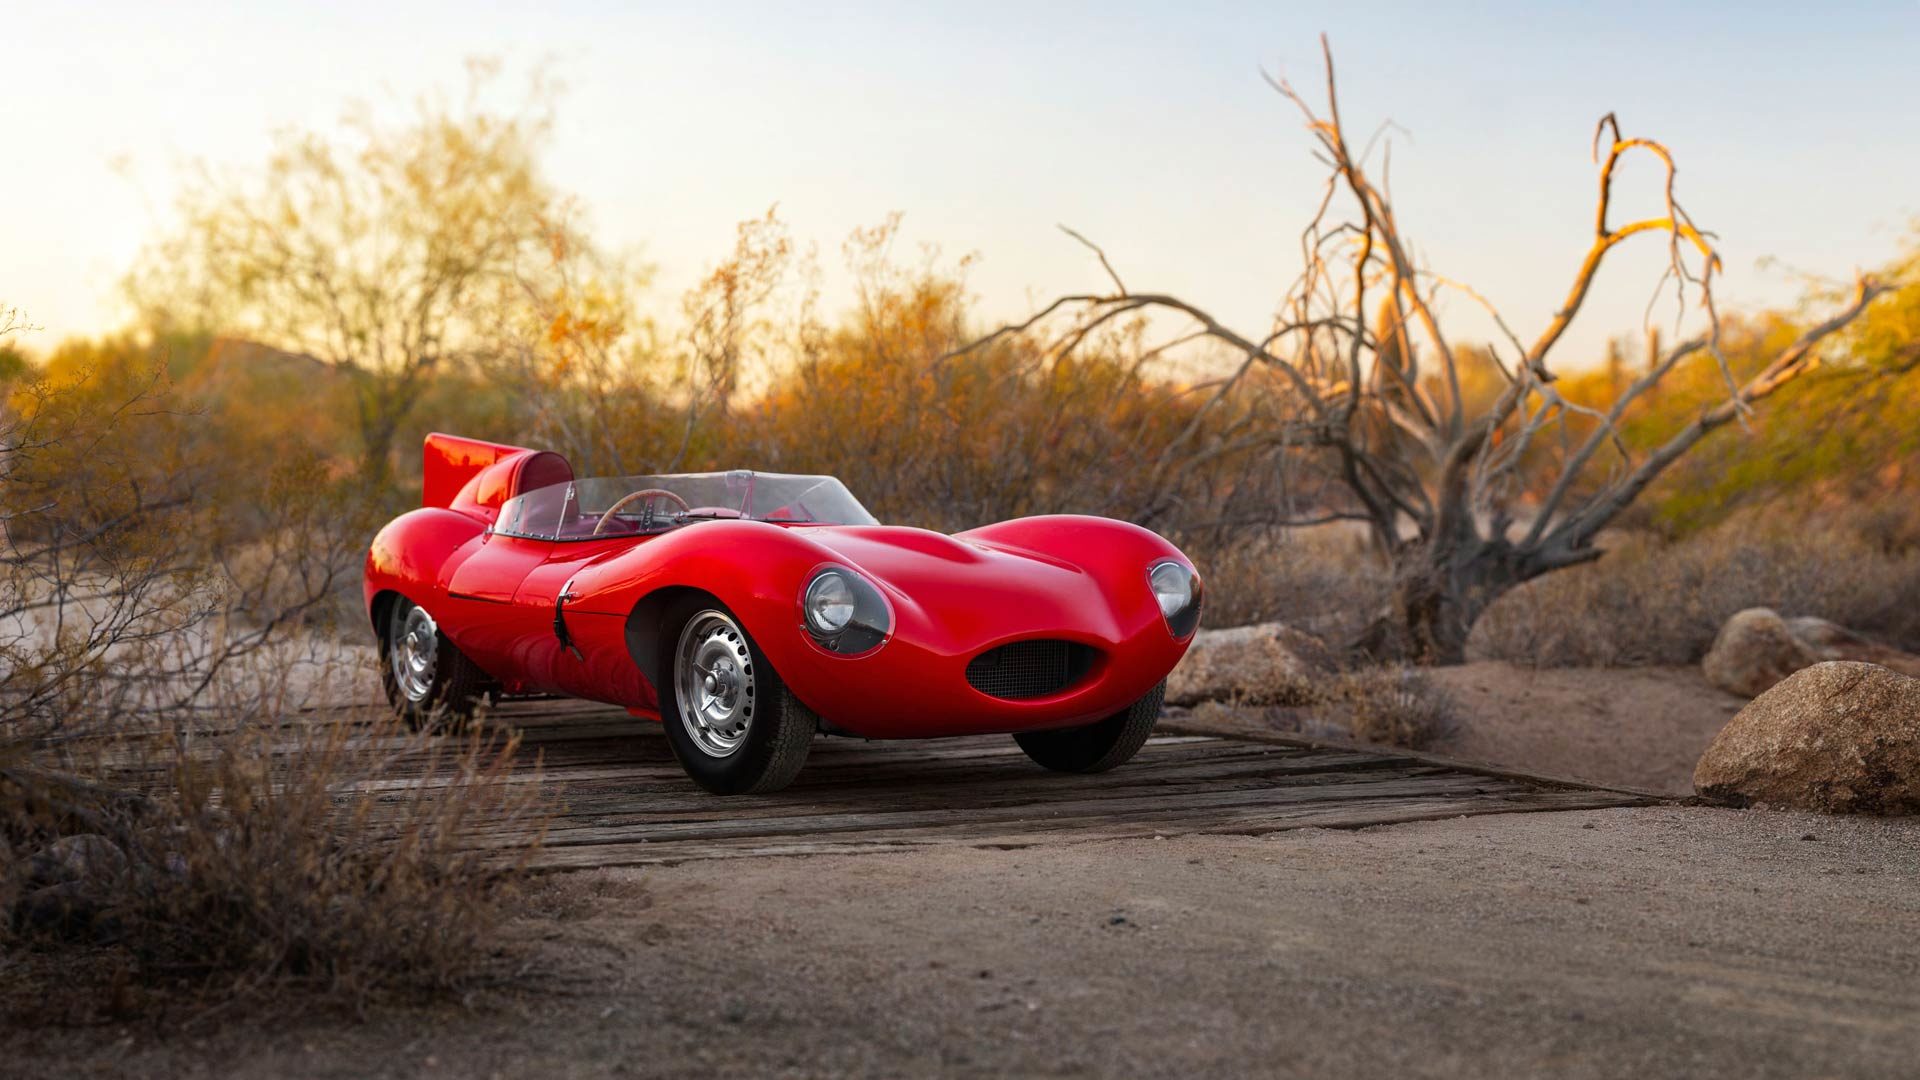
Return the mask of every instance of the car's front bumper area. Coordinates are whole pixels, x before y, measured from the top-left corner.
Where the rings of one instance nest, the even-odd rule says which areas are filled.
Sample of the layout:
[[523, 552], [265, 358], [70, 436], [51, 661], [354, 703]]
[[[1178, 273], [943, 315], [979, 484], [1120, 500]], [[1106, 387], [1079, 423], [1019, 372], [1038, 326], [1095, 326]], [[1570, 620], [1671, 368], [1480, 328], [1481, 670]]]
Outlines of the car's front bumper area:
[[1096, 629], [1035, 625], [958, 645], [948, 639], [935, 643], [909, 625], [875, 653], [855, 658], [836, 657], [805, 642], [800, 646], [816, 655], [776, 665], [792, 691], [822, 718], [827, 730], [869, 738], [907, 738], [1014, 732], [1074, 726], [1113, 715], [1149, 693], [1179, 661], [1188, 643], [1173, 636], [1155, 608], [1150, 619], [1129, 620], [1131, 626]]

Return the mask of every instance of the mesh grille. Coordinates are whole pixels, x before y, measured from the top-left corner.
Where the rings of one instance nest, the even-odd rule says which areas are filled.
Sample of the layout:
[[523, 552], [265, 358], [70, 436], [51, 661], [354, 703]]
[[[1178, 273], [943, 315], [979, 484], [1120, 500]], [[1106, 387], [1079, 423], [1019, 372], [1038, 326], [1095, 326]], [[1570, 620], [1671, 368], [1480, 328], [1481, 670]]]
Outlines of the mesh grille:
[[982, 693], [1002, 699], [1025, 699], [1050, 695], [1068, 688], [1084, 674], [1091, 658], [1092, 650], [1085, 646], [1061, 640], [1030, 640], [1011, 643], [986, 651], [969, 662], [966, 671], [967, 682]]

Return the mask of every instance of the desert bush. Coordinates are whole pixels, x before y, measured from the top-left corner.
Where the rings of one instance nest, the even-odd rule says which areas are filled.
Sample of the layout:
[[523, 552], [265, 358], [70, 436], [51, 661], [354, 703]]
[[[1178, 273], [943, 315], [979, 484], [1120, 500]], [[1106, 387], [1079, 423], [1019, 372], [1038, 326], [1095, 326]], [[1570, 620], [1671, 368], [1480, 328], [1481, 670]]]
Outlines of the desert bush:
[[[515, 743], [482, 735], [436, 743], [387, 720], [343, 715], [321, 722], [279, 724], [274, 716], [229, 716], [230, 731], [186, 739], [160, 731], [118, 736], [87, 756], [93, 766], [75, 775], [19, 766], [0, 769], [0, 810], [10, 846], [52, 853], [18, 860], [3, 886], [13, 916], [0, 941], [15, 947], [105, 946], [125, 958], [125, 971], [138, 985], [195, 986], [212, 997], [295, 985], [356, 1003], [379, 991], [453, 987], [489, 962], [487, 940], [515, 874], [471, 846], [470, 823], [534, 829], [535, 785], [508, 784]], [[75, 865], [75, 847], [93, 853], [92, 865]]]
[[34, 379], [0, 406], [0, 870], [0, 963], [46, 955], [64, 959], [23, 968], [43, 991], [69, 986], [68, 961], [108, 953], [120, 988], [193, 985], [220, 999], [293, 984], [355, 999], [393, 986], [447, 987], [485, 961], [484, 934], [514, 873], [467, 849], [479, 818], [538, 837], [531, 784], [511, 785], [512, 741], [428, 742], [384, 720], [300, 710], [315, 693], [354, 677], [353, 658], [308, 632], [363, 553], [364, 534], [323, 461], [304, 454], [236, 463], [219, 454], [211, 421], [174, 409], [161, 375], [145, 382], [109, 368], [61, 382]]
[[[854, 233], [844, 252], [859, 302], [836, 318], [821, 316], [807, 287], [817, 270], [795, 255], [783, 224], [772, 214], [743, 223], [735, 247], [683, 297], [681, 326], [660, 332], [614, 297], [583, 284], [534, 307], [535, 318], [501, 322], [497, 339], [461, 385], [512, 387], [502, 438], [548, 446], [567, 455], [582, 475], [746, 468], [837, 474], [884, 522], [954, 531], [1033, 513], [1107, 514], [1190, 537], [1275, 520], [1283, 478], [1263, 464], [1277, 449], [1256, 419], [1281, 399], [1280, 388], [1251, 380], [1229, 401], [1143, 346], [1137, 334], [1120, 327], [1065, 359], [1015, 339], [961, 353], [979, 333], [967, 283], [968, 258], [896, 262], [899, 218]], [[420, 417], [437, 422], [429, 401], [422, 400]]]
[[[1768, 504], [1816, 505], [1831, 510], [1853, 504], [1914, 505], [1920, 462], [1920, 426], [1911, 421], [1920, 405], [1920, 380], [1900, 376], [1920, 364], [1920, 290], [1908, 287], [1871, 308], [1808, 379], [1792, 409], [1760, 411], [1749, 419], [1743, 437], [1712, 444], [1682, 462], [1649, 493], [1649, 517], [1665, 531], [1691, 531]], [[1699, 372], [1649, 404], [1644, 421], [1625, 430], [1630, 444], [1642, 448], [1658, 437], [1659, 421], [1691, 417], [1711, 402], [1711, 373]], [[1779, 312], [1737, 320], [1722, 345], [1735, 370], [1752, 370], [1768, 345], [1777, 343], [1792, 321]], [[1888, 280], [1912, 283], [1920, 277], [1920, 231], [1910, 235], [1901, 256], [1883, 270]], [[1565, 388], [1572, 399], [1581, 400], [1579, 388]]]
[[1423, 750], [1443, 742], [1460, 727], [1458, 707], [1451, 697], [1424, 673], [1409, 667], [1368, 668], [1347, 674], [1337, 684], [1333, 694], [1345, 705], [1345, 724], [1354, 741]]
[[1420, 669], [1398, 666], [1358, 668], [1312, 675], [1286, 673], [1238, 688], [1229, 699], [1200, 701], [1187, 715], [1206, 726], [1240, 727], [1251, 722], [1256, 727], [1410, 749], [1427, 749], [1445, 742], [1460, 727], [1459, 707], [1449, 694]]
[[1207, 626], [1226, 627], [1276, 620], [1336, 643], [1351, 642], [1387, 600], [1392, 582], [1383, 562], [1367, 548], [1365, 536], [1337, 525], [1292, 531], [1240, 530], [1204, 536], [1186, 542], [1186, 550], [1203, 576], [1206, 591], [1204, 621]]
[[1753, 512], [1675, 541], [1643, 533], [1613, 537], [1605, 557], [1590, 565], [1530, 583], [1498, 601], [1481, 620], [1472, 639], [1473, 655], [1541, 667], [1672, 665], [1697, 663], [1726, 619], [1741, 609], [1764, 605], [1788, 615], [1815, 615], [1908, 648], [1920, 644], [1920, 551], [1915, 550], [1911, 521], [1893, 510], [1862, 510], [1827, 519]]

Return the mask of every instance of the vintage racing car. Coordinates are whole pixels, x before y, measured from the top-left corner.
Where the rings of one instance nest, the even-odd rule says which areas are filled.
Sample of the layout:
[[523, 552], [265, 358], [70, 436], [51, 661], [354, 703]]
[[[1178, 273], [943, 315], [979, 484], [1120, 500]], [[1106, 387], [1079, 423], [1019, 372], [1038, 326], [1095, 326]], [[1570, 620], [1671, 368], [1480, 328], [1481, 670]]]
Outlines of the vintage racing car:
[[379, 531], [365, 561], [365, 596], [390, 701], [401, 714], [423, 725], [464, 716], [489, 697], [553, 692], [610, 703], [664, 723], [674, 755], [696, 784], [720, 794], [775, 791], [795, 778], [817, 731], [879, 740], [1010, 732], [1034, 762], [1053, 770], [1094, 773], [1126, 762], [1148, 737], [1160, 710], [1164, 681], [1192, 640], [1202, 609], [1202, 584], [1189, 560], [1165, 538], [1130, 523], [1087, 516], [1037, 516], [951, 534], [881, 524], [832, 477], [742, 471], [579, 480], [560, 454], [438, 434], [426, 438], [423, 503]]

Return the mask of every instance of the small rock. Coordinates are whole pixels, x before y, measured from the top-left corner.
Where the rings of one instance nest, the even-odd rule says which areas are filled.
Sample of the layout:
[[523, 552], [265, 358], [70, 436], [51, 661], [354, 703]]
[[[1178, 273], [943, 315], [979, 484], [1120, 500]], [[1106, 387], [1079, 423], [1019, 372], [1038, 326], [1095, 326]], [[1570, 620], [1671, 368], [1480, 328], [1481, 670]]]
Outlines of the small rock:
[[1878, 664], [1908, 676], [1920, 677], [1920, 657], [1871, 640], [1853, 631], [1827, 620], [1809, 616], [1785, 619], [1789, 632], [1805, 647], [1823, 661], [1848, 660]]
[[1736, 613], [1723, 625], [1702, 662], [1702, 670], [1708, 681], [1718, 688], [1747, 697], [1756, 697], [1786, 677], [1816, 662], [1817, 656], [1793, 636], [1784, 620], [1770, 608], [1751, 608]]
[[1758, 803], [1824, 812], [1896, 815], [1920, 813], [1920, 681], [1868, 662], [1833, 661], [1816, 664], [1794, 674], [1756, 698], [1721, 730], [1695, 767], [1694, 786], [1701, 795], [1745, 804]]
[[72, 880], [102, 881], [115, 879], [125, 871], [128, 865], [127, 856], [119, 846], [103, 836], [95, 834], [83, 834], [57, 839], [45, 851], [61, 863]]
[[1333, 652], [1319, 638], [1281, 623], [1271, 622], [1224, 629], [1199, 631], [1184, 657], [1167, 679], [1166, 703], [1173, 706], [1190, 706], [1203, 701], [1251, 697], [1259, 699], [1288, 692], [1290, 682], [1319, 678], [1338, 668]]
[[1920, 657], [1879, 643], [1833, 622], [1812, 616], [1784, 618], [1769, 608], [1752, 608], [1738, 612], [1726, 621], [1701, 664], [1704, 675], [1717, 687], [1745, 697], [1756, 697], [1794, 672], [1824, 661], [1857, 661], [1878, 664], [1906, 675], [1920, 677]]

